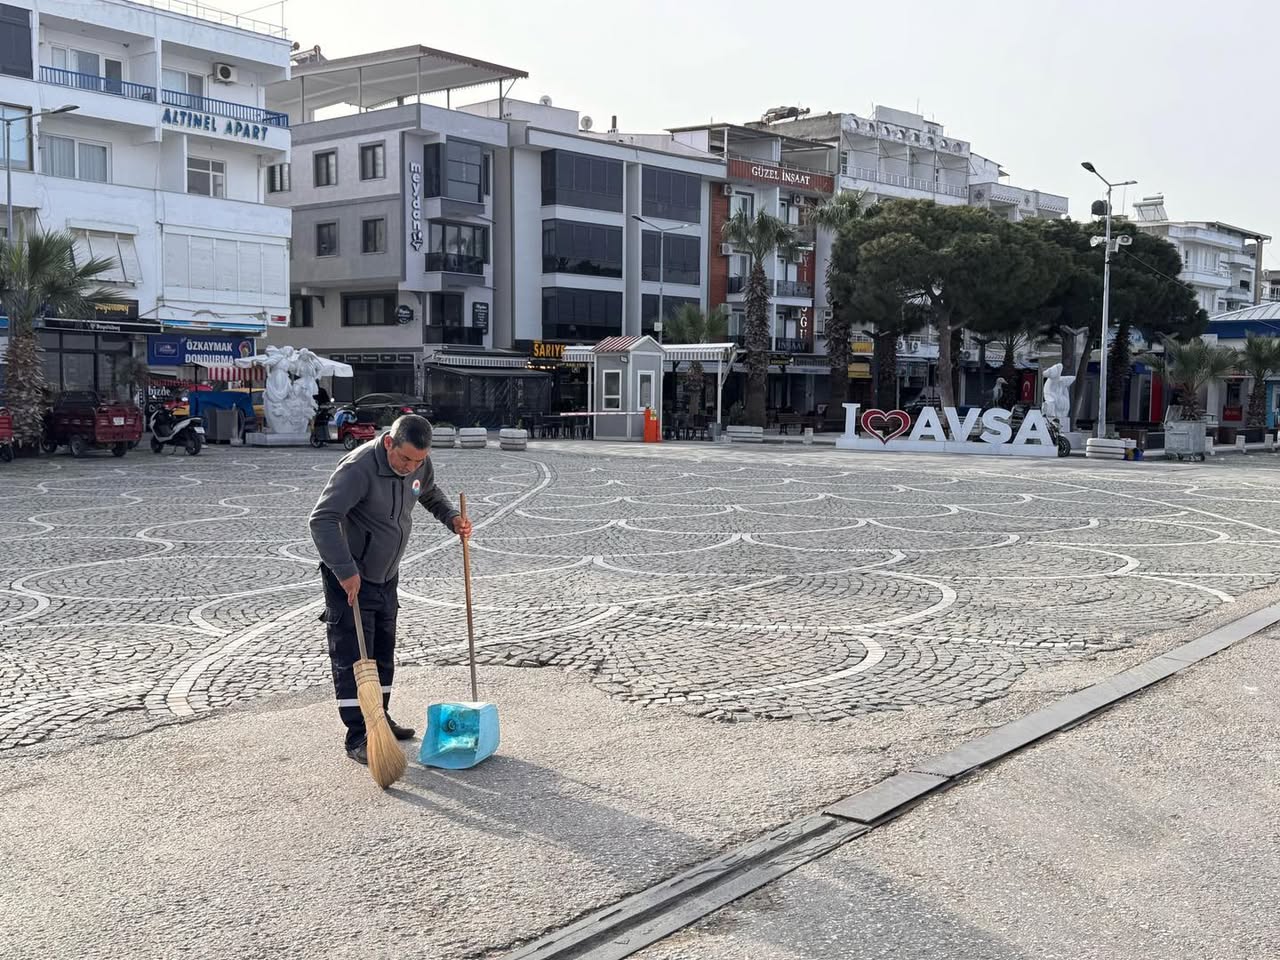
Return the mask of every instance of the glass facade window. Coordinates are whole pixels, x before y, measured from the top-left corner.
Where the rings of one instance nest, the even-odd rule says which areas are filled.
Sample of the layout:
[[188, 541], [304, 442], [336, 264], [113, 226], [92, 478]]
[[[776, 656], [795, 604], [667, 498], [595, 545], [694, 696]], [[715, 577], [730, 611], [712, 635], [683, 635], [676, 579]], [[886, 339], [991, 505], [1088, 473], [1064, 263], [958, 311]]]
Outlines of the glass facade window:
[[483, 203], [490, 191], [489, 176], [489, 157], [481, 146], [462, 141], [451, 141], [441, 144], [429, 144], [424, 147], [424, 196], [432, 197], [437, 196], [473, 203]]
[[596, 342], [609, 336], [622, 334], [623, 296], [621, 292], [600, 291], [561, 287], [546, 287], [542, 293], [542, 335], [544, 340], [564, 340], [584, 342]]
[[396, 292], [344, 295], [342, 299], [342, 326], [390, 326], [396, 324], [395, 313], [397, 298]]
[[556, 150], [544, 152], [542, 156], [542, 205], [563, 205], [617, 212], [623, 211], [623, 162]]
[[662, 235], [656, 231], [643, 231], [641, 239], [642, 253], [642, 279], [646, 281], [659, 281], [659, 238], [662, 237], [664, 247], [661, 265], [664, 275], [661, 279], [667, 283], [689, 284], [696, 285], [700, 283], [701, 251], [701, 242], [699, 238], [670, 234]]
[[289, 326], [296, 328], [311, 328], [314, 324], [312, 298], [308, 296], [292, 296], [291, 301], [291, 309]]
[[488, 258], [488, 228], [476, 225], [432, 220], [429, 224], [426, 269], [431, 272], [440, 271], [474, 274], [483, 274]]
[[623, 267], [623, 230], [619, 227], [552, 219], [543, 222], [543, 273], [564, 273], [621, 278]]
[[225, 197], [226, 181], [226, 166], [224, 161], [189, 156], [187, 162], [187, 193], [220, 198]]
[[108, 183], [110, 172], [109, 145], [47, 135], [40, 140], [41, 170], [45, 175]]
[[[642, 334], [653, 335], [654, 331], [653, 326], [658, 316], [659, 302], [660, 298], [658, 294], [644, 294], [641, 299], [641, 320]], [[690, 305], [701, 309], [701, 301], [697, 298], [682, 297], [666, 294], [661, 297], [664, 315], [664, 321], [669, 320], [683, 305]]]
[[120, 334], [108, 334], [100, 335], [41, 331], [39, 335], [42, 348], [41, 358], [47, 383], [57, 392], [76, 390], [94, 390], [109, 398], [117, 397], [114, 373], [116, 366], [131, 350], [128, 336]]
[[643, 215], [685, 222], [700, 222], [701, 214], [702, 180], [699, 176], [645, 166], [642, 172], [641, 204]]

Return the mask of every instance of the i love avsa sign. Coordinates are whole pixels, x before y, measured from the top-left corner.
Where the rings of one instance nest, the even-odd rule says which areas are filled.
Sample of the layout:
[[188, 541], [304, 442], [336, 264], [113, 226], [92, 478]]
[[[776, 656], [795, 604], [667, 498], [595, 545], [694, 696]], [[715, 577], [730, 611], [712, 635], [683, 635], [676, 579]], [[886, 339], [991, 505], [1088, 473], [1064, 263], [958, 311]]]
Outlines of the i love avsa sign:
[[955, 407], [943, 407], [941, 417], [937, 408], [924, 407], [914, 421], [902, 410], [863, 409], [859, 403], [845, 403], [845, 431], [835, 444], [840, 449], [898, 452], [920, 452], [1039, 457], [1057, 457], [1057, 445], [1044, 414], [1038, 409], [1028, 409], [1015, 435], [1011, 425], [1012, 411], [1000, 408], [981, 409], [970, 408], [962, 419]]

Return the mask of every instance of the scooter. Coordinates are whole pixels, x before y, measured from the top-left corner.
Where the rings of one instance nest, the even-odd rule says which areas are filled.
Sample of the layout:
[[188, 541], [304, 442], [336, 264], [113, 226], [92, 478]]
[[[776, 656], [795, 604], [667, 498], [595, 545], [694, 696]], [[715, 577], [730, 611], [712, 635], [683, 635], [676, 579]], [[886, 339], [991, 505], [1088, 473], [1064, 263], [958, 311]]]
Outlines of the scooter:
[[205, 440], [205, 432], [202, 417], [192, 416], [177, 418], [167, 408], [161, 407], [152, 414], [149, 425], [152, 434], [150, 443], [153, 453], [161, 454], [166, 446], [183, 447], [190, 456], [199, 455]]
[[332, 405], [320, 405], [313, 416], [310, 438], [311, 447], [322, 448], [330, 441], [329, 423], [332, 417], [333, 409]]

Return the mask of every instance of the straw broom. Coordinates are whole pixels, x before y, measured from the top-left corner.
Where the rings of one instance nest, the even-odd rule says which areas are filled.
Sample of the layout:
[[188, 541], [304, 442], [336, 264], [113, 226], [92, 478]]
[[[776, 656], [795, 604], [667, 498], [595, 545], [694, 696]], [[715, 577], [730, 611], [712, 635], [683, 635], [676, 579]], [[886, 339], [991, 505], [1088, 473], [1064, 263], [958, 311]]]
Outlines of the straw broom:
[[368, 657], [359, 605], [357, 597], [353, 604], [360, 658], [353, 666], [357, 687], [357, 697], [366, 728], [366, 746], [369, 770], [374, 780], [382, 789], [386, 789], [400, 778], [406, 771], [407, 761], [390, 728], [383, 706], [383, 694], [376, 662]]

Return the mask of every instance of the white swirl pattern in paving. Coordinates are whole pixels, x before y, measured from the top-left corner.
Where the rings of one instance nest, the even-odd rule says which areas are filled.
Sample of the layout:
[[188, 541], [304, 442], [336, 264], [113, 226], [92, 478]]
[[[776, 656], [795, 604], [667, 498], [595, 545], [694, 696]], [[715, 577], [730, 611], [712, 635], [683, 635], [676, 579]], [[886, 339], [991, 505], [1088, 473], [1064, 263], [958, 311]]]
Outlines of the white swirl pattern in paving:
[[[979, 702], [999, 696], [1023, 672], [1040, 664], [1126, 645], [1135, 636], [1188, 620], [1280, 578], [1280, 470], [1269, 456], [1190, 466], [949, 461], [941, 458], [692, 446], [628, 447], [550, 443], [524, 453], [436, 451], [437, 473], [450, 494], [467, 491], [477, 525], [473, 556], [480, 651], [486, 664], [572, 669], [613, 696], [722, 720], [765, 718], [837, 720], [859, 712]], [[307, 535], [306, 516], [336, 459], [335, 451], [258, 451], [213, 447], [200, 457], [54, 458], [0, 465], [0, 750], [113, 735], [116, 715], [154, 725], [329, 681], [314, 552]], [[422, 512], [401, 574], [400, 663], [462, 663], [465, 641], [459, 549], [441, 527]]]

